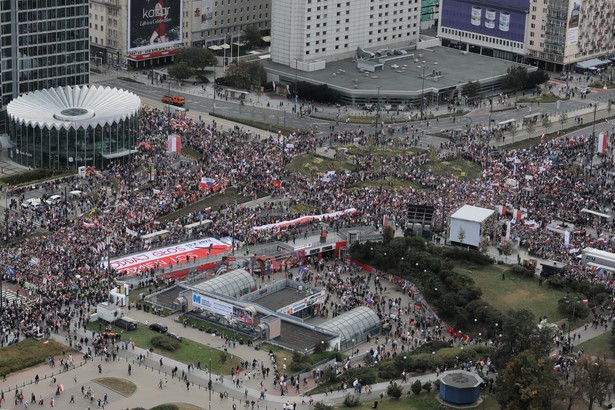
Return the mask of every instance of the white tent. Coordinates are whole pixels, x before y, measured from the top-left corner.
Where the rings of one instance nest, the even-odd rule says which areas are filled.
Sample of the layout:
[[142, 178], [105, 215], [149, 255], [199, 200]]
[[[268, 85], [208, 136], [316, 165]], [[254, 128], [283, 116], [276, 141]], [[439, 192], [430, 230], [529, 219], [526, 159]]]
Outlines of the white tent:
[[466, 245], [478, 248], [480, 244], [480, 240], [482, 235], [482, 226], [485, 221], [494, 214], [494, 210], [467, 205], [465, 205], [450, 216], [449, 231], [449, 242]]

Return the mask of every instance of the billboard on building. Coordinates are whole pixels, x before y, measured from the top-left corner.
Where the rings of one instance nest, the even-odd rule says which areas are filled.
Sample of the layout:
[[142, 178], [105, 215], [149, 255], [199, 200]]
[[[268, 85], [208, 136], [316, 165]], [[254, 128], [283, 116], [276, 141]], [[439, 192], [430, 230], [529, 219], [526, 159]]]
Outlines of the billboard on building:
[[128, 52], [159, 48], [165, 46], [170, 46], [182, 43], [182, 7], [183, 1], [175, 0], [129, 0], [128, 9]]
[[569, 0], [569, 9], [567, 26], [566, 41], [566, 46], [572, 46], [578, 44], [579, 32], [579, 26], [580, 18], [581, 4], [580, 0]]
[[212, 4], [213, 0], [192, 0], [192, 31], [194, 32], [200, 30], [207, 30], [212, 28], [213, 14], [213, 6]]
[[529, 12], [529, 0], [442, 0], [441, 7], [441, 26], [450, 28], [518, 42], [524, 42], [526, 23], [526, 17]]

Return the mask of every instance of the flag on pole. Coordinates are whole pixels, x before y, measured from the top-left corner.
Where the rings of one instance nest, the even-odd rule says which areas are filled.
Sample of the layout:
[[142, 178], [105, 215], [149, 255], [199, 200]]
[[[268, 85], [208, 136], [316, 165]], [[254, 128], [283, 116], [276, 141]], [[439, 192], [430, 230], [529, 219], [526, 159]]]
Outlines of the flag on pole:
[[544, 142], [546, 139], [546, 135], [544, 132], [541, 136], [541, 142]]
[[601, 154], [606, 155], [607, 149], [608, 140], [608, 136], [606, 132], [601, 132], [598, 137], [597, 153]]

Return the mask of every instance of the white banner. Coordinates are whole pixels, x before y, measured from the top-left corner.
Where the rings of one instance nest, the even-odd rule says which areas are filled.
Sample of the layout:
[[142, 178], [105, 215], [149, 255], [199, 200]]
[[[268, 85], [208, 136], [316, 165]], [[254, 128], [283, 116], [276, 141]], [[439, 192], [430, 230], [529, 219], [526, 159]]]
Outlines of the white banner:
[[344, 215], [356, 213], [358, 211], [354, 208], [350, 208], [342, 211], [337, 211], [329, 213], [317, 215], [307, 215], [302, 217], [287, 221], [283, 221], [276, 223], [253, 227], [253, 230], [258, 231], [272, 229], [281, 228], [289, 226], [293, 226], [297, 224], [303, 224], [308, 223], [314, 220], [320, 221], [327, 218], [337, 218]]

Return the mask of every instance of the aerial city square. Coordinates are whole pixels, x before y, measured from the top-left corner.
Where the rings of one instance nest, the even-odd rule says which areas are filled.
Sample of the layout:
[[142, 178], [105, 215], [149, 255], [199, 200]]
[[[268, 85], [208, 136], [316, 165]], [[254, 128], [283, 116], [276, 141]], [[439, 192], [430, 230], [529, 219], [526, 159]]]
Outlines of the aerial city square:
[[615, 285], [614, 204], [615, 0], [0, 0], [2, 68], [0, 99], [0, 408], [216, 410], [448, 409], [610, 409], [615, 407]]

